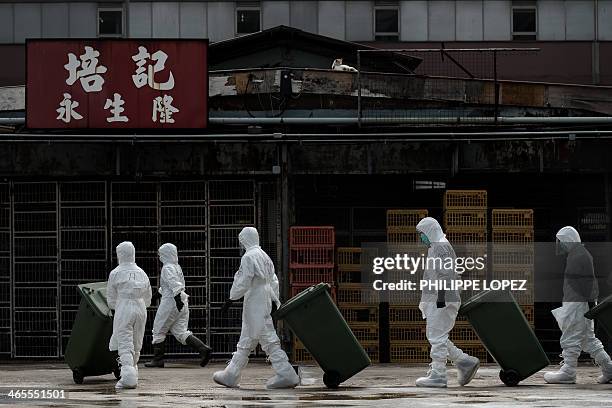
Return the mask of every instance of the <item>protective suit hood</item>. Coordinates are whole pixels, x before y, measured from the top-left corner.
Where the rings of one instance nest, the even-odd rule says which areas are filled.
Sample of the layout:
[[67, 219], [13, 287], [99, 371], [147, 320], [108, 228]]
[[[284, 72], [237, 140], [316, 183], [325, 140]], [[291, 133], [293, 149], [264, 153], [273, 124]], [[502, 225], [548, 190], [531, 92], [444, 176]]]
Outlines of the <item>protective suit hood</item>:
[[169, 243], [165, 243], [159, 248], [158, 252], [160, 259], [163, 264], [178, 264], [178, 254], [177, 247], [173, 244]]
[[431, 217], [426, 217], [421, 220], [416, 226], [416, 230], [426, 235], [431, 243], [437, 242], [441, 242], [445, 237], [441, 227], [437, 220]]
[[563, 242], [576, 243], [580, 243], [581, 239], [579, 234], [577, 230], [571, 226], [567, 226], [562, 228], [557, 232], [556, 237], [559, 241]]
[[117, 259], [119, 264], [126, 263], [135, 263], [135, 248], [133, 244], [129, 241], [125, 241], [116, 246]]
[[259, 246], [259, 236], [256, 228], [252, 227], [245, 227], [239, 234], [239, 243], [243, 246], [245, 250], [249, 250], [250, 248]]

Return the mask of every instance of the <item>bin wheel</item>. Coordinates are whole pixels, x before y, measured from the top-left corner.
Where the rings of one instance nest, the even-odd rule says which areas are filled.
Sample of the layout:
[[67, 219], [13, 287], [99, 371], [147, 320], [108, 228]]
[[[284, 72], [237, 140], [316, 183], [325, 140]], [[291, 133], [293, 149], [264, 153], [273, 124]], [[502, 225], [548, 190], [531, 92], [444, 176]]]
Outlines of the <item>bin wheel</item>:
[[329, 388], [334, 389], [338, 388], [339, 385], [341, 381], [340, 380], [340, 374], [334, 371], [329, 371], [324, 373], [323, 377], [323, 381], [325, 385]]
[[76, 370], [73, 370], [73, 379], [76, 384], [82, 384], [84, 380], [84, 376], [82, 372], [78, 369], [74, 369]]
[[121, 376], [121, 373], [120, 368], [117, 368], [113, 370], [113, 374], [116, 379], [119, 380], [120, 380]]
[[506, 386], [513, 387], [518, 385], [520, 381], [520, 377], [518, 373], [514, 370], [509, 369], [511, 370], [501, 370], [499, 374], [500, 379]]

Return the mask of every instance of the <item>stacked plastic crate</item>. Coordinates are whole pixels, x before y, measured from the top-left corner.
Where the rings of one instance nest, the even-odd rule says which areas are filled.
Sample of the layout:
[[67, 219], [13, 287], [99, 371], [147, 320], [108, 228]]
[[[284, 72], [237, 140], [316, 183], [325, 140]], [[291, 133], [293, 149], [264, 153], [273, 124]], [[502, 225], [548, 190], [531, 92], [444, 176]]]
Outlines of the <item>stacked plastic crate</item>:
[[368, 262], [364, 258], [371, 254], [370, 250], [354, 247], [341, 247], [337, 249], [337, 279], [339, 291], [338, 296], [341, 312], [354, 334], [368, 354], [372, 362], [379, 362], [380, 358], [380, 347], [379, 306], [378, 304], [342, 302], [344, 296], [346, 295], [345, 288], [352, 288], [363, 289], [364, 280], [361, 275], [363, 262]]
[[[425, 324], [418, 306], [420, 291], [395, 291], [389, 295], [389, 358], [392, 363], [423, 363], [429, 361], [429, 347], [425, 335]], [[420, 220], [428, 216], [428, 211], [424, 209], [393, 209], [387, 211], [386, 225], [387, 235], [388, 256], [392, 256], [396, 253], [419, 257], [427, 250], [420, 244], [419, 235], [416, 230], [416, 226]], [[422, 269], [409, 277], [404, 276], [404, 271], [394, 273], [389, 271], [385, 281], [394, 282], [404, 279], [418, 282], [422, 276]]]
[[[474, 258], [482, 257], [486, 263], [487, 246], [487, 230], [488, 226], [487, 207], [487, 190], [446, 190], [444, 198], [444, 228], [447, 238], [453, 246], [458, 257], [470, 257]], [[458, 317], [454, 328], [448, 337], [460, 348], [466, 352], [479, 358], [485, 362], [487, 358], [487, 352], [472, 327], [463, 317]], [[487, 268], [479, 270], [475, 269], [463, 272], [461, 276], [463, 280], [477, 280], [482, 281], [487, 278]], [[464, 302], [476, 293], [467, 289], [460, 294]]]
[[[323, 282], [332, 285], [332, 295], [335, 291], [334, 280], [334, 269], [335, 231], [333, 226], [294, 226], [289, 229], [289, 262], [290, 296], [292, 297], [312, 285]], [[294, 337], [293, 350], [293, 362], [311, 362], [312, 358], [304, 346], [298, 339]]]
[[[159, 216], [158, 211], [158, 191], [159, 183], [151, 182], [112, 182], [110, 199], [111, 213], [111, 229], [112, 245], [110, 250], [112, 262], [111, 269], [117, 265], [115, 246], [124, 241], [131, 241], [135, 247], [137, 264], [146, 272], [149, 277], [152, 287], [157, 287], [160, 268], [157, 252], [159, 246], [158, 235]], [[152, 336], [151, 331], [155, 313], [155, 306], [148, 309], [147, 323], [142, 352], [144, 356], [152, 353]]]
[[[206, 340], [207, 301], [206, 297], [207, 289], [207, 260], [206, 253], [207, 249], [206, 230], [206, 183], [202, 181], [181, 181], [179, 182], [161, 182], [159, 200], [159, 244], [172, 243], [177, 246], [180, 264], [182, 268], [186, 284], [186, 290], [189, 295], [189, 307], [190, 311], [189, 328], [197, 337]], [[193, 351], [171, 338], [166, 349], [168, 354], [178, 355], [192, 353]], [[155, 275], [161, 270], [162, 264], [158, 263]]]
[[13, 303], [14, 307], [13, 323], [14, 343], [14, 357], [59, 357], [59, 332], [58, 315], [59, 311], [58, 248], [58, 188], [55, 182], [24, 182], [14, 184], [14, 216], [13, 220], [14, 232], [13, 240], [14, 256]]
[[[487, 251], [487, 230], [488, 226], [487, 207], [487, 192], [483, 190], [449, 190], [445, 192], [444, 205], [444, 228], [447, 238], [453, 246], [457, 255], [461, 257], [484, 257]], [[486, 279], [486, 269], [479, 270], [473, 269], [462, 274], [462, 279]], [[473, 295], [471, 291], [464, 291], [461, 296], [464, 300]]]
[[240, 335], [241, 325], [242, 301], [234, 303], [225, 315], [221, 313], [221, 307], [229, 296], [234, 274], [239, 269], [241, 259], [238, 236], [241, 230], [247, 226], [255, 226], [255, 190], [254, 183], [249, 180], [218, 180], [209, 182], [209, 221], [210, 265], [209, 299], [210, 313], [210, 342], [215, 356], [229, 356], [234, 351]]
[[534, 326], [534, 213], [532, 209], [492, 209], [492, 232], [493, 254], [492, 279], [527, 279], [527, 291], [514, 291], [513, 295], [521, 307], [531, 325]]
[[62, 344], [61, 354], [63, 355], [68, 341], [81, 298], [77, 288], [77, 284], [107, 280], [109, 269], [107, 263], [107, 250], [106, 210], [106, 182], [66, 182], [59, 185], [60, 200], [60, 251], [61, 255], [60, 274], [60, 289], [61, 297], [60, 312]]
[[7, 183], [0, 183], [0, 358], [7, 358], [11, 356], [11, 300], [10, 269], [11, 234], [10, 185]]

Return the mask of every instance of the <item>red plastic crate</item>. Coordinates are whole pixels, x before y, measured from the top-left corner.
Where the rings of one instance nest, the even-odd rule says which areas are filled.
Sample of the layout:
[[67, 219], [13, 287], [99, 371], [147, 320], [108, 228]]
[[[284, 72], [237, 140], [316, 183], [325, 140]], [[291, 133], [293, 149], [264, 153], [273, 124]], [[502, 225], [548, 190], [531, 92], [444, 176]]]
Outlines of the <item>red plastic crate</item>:
[[289, 231], [289, 243], [291, 248], [308, 247], [317, 247], [324, 246], [333, 248], [335, 245], [335, 230], [333, 226], [292, 226]]
[[322, 282], [332, 284], [334, 283], [334, 268], [300, 268], [298, 269], [290, 269], [289, 277], [291, 285], [313, 285]]
[[334, 268], [334, 247], [305, 247], [296, 249], [294, 248], [290, 249], [290, 263], [289, 267], [292, 269], [317, 268]]

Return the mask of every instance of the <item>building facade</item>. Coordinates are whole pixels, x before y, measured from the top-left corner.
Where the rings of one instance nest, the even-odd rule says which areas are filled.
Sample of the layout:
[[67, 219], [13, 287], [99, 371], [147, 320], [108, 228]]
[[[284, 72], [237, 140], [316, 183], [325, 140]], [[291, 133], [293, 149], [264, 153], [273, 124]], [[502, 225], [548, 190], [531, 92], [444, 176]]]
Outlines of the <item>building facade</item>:
[[110, 1], [101, 2], [74, 1], [14, 2], [2, 1], [0, 5], [0, 44], [21, 44], [28, 38], [69, 37], [83, 37], [208, 38], [212, 41], [219, 41], [280, 25], [285, 25], [331, 37], [351, 41], [453, 42], [484, 41], [612, 41], [612, 0], [515, 0], [485, 1], [481, 0], [379, 1], [182, 1]]
[[280, 25], [284, 25], [342, 40], [371, 43], [379, 47], [402, 48], [418, 48], [439, 47], [442, 42], [449, 48], [498, 47], [540, 47], [538, 62], [522, 61], [502, 72], [508, 79], [533, 79], [552, 82], [612, 84], [612, 64], [606, 64], [612, 57], [612, 0], [512, 0], [348, 1], [123, 1], [102, 2], [73, 1], [21, 2], [0, 1], [0, 50], [14, 63], [0, 69], [0, 86], [22, 84], [25, 70], [24, 43], [27, 38], [84, 38], [107, 37], [154, 38], [208, 38], [214, 43]]

